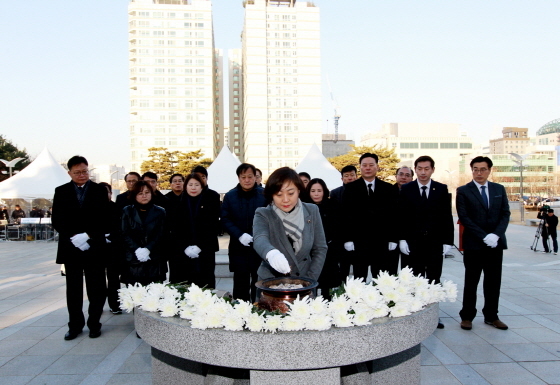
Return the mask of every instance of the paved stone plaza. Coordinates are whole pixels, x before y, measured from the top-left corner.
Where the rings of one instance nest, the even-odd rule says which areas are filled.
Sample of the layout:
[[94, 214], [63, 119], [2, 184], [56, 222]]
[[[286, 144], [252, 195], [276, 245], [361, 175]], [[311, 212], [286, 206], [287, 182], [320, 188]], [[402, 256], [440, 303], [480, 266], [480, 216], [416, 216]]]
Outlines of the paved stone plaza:
[[[76, 340], [64, 341], [63, 337], [67, 330], [67, 313], [65, 305], [65, 282], [55, 262], [56, 243], [32, 242], [0, 242], [0, 368], [0, 385], [45, 384], [82, 384], [93, 385], [116, 384], [151, 384], [151, 359], [149, 346], [137, 339], [131, 314], [112, 315], [107, 308], [102, 318], [102, 336], [97, 339], [89, 339], [87, 328]], [[422, 385], [441, 384], [490, 384], [499, 385], [560, 384], [560, 256], [550, 254], [536, 253], [529, 249], [534, 238], [535, 228], [510, 224], [507, 235], [510, 249], [505, 252], [500, 317], [511, 328], [505, 332], [484, 324], [481, 314], [473, 321], [473, 331], [460, 330], [458, 313], [461, 306], [460, 301], [441, 304], [440, 309], [445, 329], [436, 331], [422, 344]], [[456, 282], [459, 287], [459, 300], [462, 297], [463, 268], [461, 255], [455, 250], [455, 256], [444, 261], [443, 278]], [[231, 290], [231, 278], [219, 278], [217, 285], [219, 290]], [[221, 237], [220, 242], [222, 248], [227, 247], [227, 237]]]

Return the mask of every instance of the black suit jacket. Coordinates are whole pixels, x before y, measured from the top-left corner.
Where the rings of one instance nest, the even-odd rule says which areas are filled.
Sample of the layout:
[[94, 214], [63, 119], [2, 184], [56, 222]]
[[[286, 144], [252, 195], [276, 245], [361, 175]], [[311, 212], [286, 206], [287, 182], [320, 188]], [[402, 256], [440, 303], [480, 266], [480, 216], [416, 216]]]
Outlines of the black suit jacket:
[[508, 199], [505, 189], [502, 185], [488, 181], [489, 209], [484, 205], [478, 188], [473, 181], [457, 189], [456, 204], [457, 212], [461, 223], [464, 227], [462, 245], [465, 250], [480, 250], [488, 247], [482, 240], [490, 233], [496, 234], [499, 238], [498, 244], [497, 248], [507, 249], [507, 242], [505, 234], [509, 222], [510, 214]]
[[373, 197], [369, 198], [365, 180], [362, 177], [355, 181], [345, 185], [340, 214], [341, 222], [339, 227], [342, 235], [342, 242], [354, 242], [355, 250], [361, 252], [375, 249], [387, 250], [389, 242], [398, 242], [398, 235], [396, 229], [398, 194], [392, 185], [376, 178]]
[[428, 198], [426, 203], [422, 203], [421, 192], [417, 181], [413, 181], [402, 186], [399, 197], [399, 227], [400, 239], [406, 240], [409, 243], [421, 237], [429, 237], [430, 241], [450, 245], [454, 245], [454, 227], [451, 208], [451, 198], [448, 191], [447, 185], [432, 180], [428, 194]]
[[121, 216], [122, 218], [124, 206], [125, 207], [132, 204], [134, 202], [132, 202], [128, 199], [129, 191], [126, 191], [116, 196], [116, 201], [115, 201], [117, 209], [117, 211], [119, 214], [119, 219]]
[[[102, 264], [106, 263], [99, 256], [103, 254], [106, 245], [105, 234], [110, 233], [110, 206], [106, 188], [94, 182], [89, 181], [82, 206], [80, 207], [73, 182], [67, 183], [56, 188], [53, 200], [53, 206], [52, 225], [59, 234], [59, 239], [56, 263], [61, 264], [77, 261]], [[86, 232], [90, 238], [89, 242], [90, 250], [82, 251], [73, 245], [70, 239], [74, 235]]]

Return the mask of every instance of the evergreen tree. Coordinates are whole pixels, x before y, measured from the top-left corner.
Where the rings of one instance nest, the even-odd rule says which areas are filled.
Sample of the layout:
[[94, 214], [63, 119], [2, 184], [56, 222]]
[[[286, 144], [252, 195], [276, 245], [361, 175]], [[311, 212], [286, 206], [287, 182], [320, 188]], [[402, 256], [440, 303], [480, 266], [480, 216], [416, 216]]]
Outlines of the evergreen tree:
[[348, 165], [354, 165], [358, 170], [358, 177], [360, 176], [359, 165], [359, 159], [361, 155], [368, 152], [375, 154], [379, 157], [379, 169], [377, 175], [379, 179], [390, 182], [394, 182], [394, 176], [398, 167], [400, 160], [395, 153], [395, 150], [391, 148], [381, 147], [376, 145], [372, 146], [359, 146], [351, 145], [352, 150], [346, 154], [341, 155], [336, 157], [328, 158], [329, 162], [339, 171], [344, 167]]
[[[31, 163], [30, 157], [25, 148], [22, 150], [19, 149], [10, 141], [0, 134], [0, 159], [3, 159], [7, 161], [10, 161], [16, 158], [25, 158], [20, 161], [12, 168], [12, 172], [19, 171], [23, 170], [25, 167]], [[0, 162], [0, 182], [8, 178], [9, 178], [9, 168], [5, 166], [4, 162]]]

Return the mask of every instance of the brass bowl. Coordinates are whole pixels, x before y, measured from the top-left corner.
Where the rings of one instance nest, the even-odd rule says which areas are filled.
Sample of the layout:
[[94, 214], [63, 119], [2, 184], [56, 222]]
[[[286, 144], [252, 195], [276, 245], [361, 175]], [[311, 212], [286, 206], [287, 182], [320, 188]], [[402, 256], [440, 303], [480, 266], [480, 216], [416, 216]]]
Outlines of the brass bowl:
[[[318, 285], [318, 281], [305, 277], [291, 277], [274, 277], [259, 281], [255, 285], [257, 288], [257, 293], [258, 307], [270, 311], [278, 310], [282, 313], [286, 314], [289, 310], [289, 306], [284, 302], [292, 302], [299, 296], [301, 298], [308, 296], [315, 298]], [[303, 288], [291, 289], [273, 289], [269, 286], [279, 285], [281, 284], [300, 284], [304, 286]]]

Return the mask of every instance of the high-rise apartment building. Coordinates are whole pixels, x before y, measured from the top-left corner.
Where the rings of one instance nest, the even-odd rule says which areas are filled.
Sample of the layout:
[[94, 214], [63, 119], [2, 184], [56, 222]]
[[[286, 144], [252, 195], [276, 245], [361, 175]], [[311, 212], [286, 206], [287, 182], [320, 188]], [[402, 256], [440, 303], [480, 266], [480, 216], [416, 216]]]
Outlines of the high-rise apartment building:
[[201, 149], [206, 157], [213, 158], [218, 152], [223, 136], [223, 118], [221, 90], [221, 51], [214, 49], [212, 21], [212, 5], [210, 0], [130, 0], [128, 8], [129, 20], [130, 96], [130, 129], [131, 169], [138, 171], [150, 147], [163, 147], [173, 151], [187, 152]]
[[[311, 2], [291, 0], [249, 0], [244, 3], [245, 15], [242, 39], [241, 77], [242, 81], [241, 91], [242, 103], [239, 108], [240, 119], [242, 123], [239, 141], [241, 147], [239, 156], [243, 161], [251, 163], [262, 170], [265, 177], [278, 167], [286, 166], [295, 167], [300, 159], [305, 155], [312, 144], [321, 145], [321, 101], [319, 8]], [[236, 126], [230, 124], [230, 132]], [[235, 141], [235, 135], [230, 141]]]
[[242, 49], [228, 49], [229, 85], [229, 112], [230, 116], [229, 125], [229, 148], [235, 155], [243, 157], [243, 137], [242, 133], [243, 111], [242, 67]]
[[525, 153], [526, 148], [530, 145], [528, 134], [528, 128], [508, 127], [504, 127], [502, 131], [503, 138], [493, 139], [489, 140], [490, 146], [490, 154], [500, 154], [517, 153], [521, 154]]

